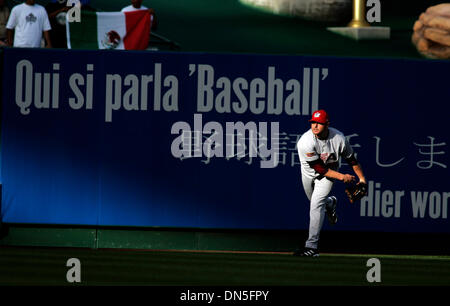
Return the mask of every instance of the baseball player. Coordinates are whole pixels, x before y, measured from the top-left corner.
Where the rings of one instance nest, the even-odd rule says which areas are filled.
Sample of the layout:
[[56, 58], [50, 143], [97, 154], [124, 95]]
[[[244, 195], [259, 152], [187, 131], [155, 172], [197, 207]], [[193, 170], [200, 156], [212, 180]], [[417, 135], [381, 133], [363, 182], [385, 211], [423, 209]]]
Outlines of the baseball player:
[[338, 172], [341, 157], [345, 159], [359, 179], [359, 183], [366, 183], [362, 168], [356, 159], [352, 148], [343, 133], [334, 128], [328, 126], [330, 125], [328, 114], [323, 110], [319, 110], [312, 113], [311, 124], [311, 129], [302, 135], [297, 144], [297, 148], [301, 166], [302, 183], [305, 192], [310, 202], [310, 216], [309, 235], [304, 248], [295, 251], [293, 256], [310, 256], [314, 257], [319, 256], [318, 247], [319, 237], [325, 215], [326, 214], [330, 223], [334, 225], [337, 221], [336, 207], [337, 201], [336, 197], [329, 195], [332, 189], [334, 181], [338, 180], [347, 183], [355, 182], [355, 176]]

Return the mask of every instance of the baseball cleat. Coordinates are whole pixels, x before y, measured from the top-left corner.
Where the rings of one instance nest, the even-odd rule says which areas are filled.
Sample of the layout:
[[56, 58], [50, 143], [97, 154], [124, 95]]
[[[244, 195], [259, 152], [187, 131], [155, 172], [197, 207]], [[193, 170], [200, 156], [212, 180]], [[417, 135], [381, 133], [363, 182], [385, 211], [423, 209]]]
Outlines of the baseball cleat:
[[293, 253], [294, 256], [307, 257], [318, 257], [319, 255], [319, 254], [317, 249], [310, 248], [306, 248], [302, 251], [298, 250]]
[[331, 198], [333, 202], [331, 206], [326, 208], [326, 213], [330, 224], [333, 225], [337, 223], [337, 212], [336, 214], [337, 198], [334, 196], [329, 197]]

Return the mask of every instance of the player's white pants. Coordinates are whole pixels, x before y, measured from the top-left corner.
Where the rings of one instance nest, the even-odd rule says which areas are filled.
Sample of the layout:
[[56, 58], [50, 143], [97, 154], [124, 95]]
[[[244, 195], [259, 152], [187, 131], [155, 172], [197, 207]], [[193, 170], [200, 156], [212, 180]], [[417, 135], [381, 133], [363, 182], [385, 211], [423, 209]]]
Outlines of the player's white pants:
[[319, 180], [310, 178], [302, 174], [302, 181], [305, 192], [307, 196], [310, 201], [310, 214], [309, 237], [306, 242], [305, 247], [318, 249], [319, 238], [325, 215], [326, 206], [332, 206], [332, 200], [328, 196], [332, 189], [333, 185], [333, 181], [325, 177]]

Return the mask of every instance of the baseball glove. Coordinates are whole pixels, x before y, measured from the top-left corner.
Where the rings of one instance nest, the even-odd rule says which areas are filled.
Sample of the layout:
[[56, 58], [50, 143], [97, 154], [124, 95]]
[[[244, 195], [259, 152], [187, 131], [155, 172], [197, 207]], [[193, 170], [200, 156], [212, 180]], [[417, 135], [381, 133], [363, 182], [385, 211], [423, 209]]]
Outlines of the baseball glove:
[[347, 186], [345, 189], [345, 191], [350, 201], [350, 203], [354, 203], [362, 198], [367, 195], [367, 184], [365, 183], [361, 183], [360, 181], [360, 183]]

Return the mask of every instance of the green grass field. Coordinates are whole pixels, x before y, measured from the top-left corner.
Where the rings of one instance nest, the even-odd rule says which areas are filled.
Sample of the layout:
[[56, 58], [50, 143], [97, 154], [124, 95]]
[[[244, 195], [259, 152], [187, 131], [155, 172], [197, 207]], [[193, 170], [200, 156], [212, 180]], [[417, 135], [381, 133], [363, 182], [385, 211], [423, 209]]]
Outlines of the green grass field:
[[[37, 248], [21, 247], [0, 247], [0, 285], [73, 285], [66, 280], [66, 274], [70, 267], [66, 267], [66, 263], [69, 258], [78, 258], [81, 263], [81, 285], [103, 285], [114, 286], [118, 285], [187, 286], [299, 286], [354, 286], [378, 285], [401, 286], [417, 285], [426, 286], [443, 286], [450, 285], [450, 256], [363, 255], [349, 254], [322, 254], [317, 258], [302, 258], [294, 257], [289, 253], [256, 253], [131, 250], [108, 249]], [[367, 283], [366, 275], [370, 268], [366, 266], [368, 259], [374, 257], [381, 261], [381, 283]]]

